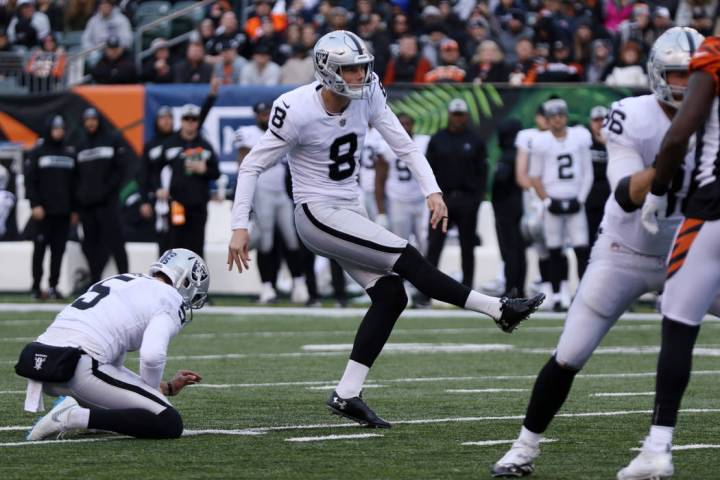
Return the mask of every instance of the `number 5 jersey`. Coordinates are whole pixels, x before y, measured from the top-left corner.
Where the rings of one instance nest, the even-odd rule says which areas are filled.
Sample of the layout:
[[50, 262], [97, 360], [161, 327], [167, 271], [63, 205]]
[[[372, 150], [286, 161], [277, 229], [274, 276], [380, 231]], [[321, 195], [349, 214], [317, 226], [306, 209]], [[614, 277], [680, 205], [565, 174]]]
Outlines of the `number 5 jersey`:
[[255, 177], [282, 155], [287, 153], [292, 177], [294, 202], [298, 204], [318, 201], [354, 205], [359, 204], [358, 173], [361, 152], [369, 125], [375, 127], [398, 157], [404, 161], [418, 182], [425, 197], [440, 190], [427, 161], [402, 127], [394, 113], [387, 107], [385, 93], [376, 76], [373, 76], [373, 85], [368, 96], [358, 100], [352, 100], [342, 112], [333, 115], [326, 111], [321, 95], [322, 85], [316, 81], [281, 95], [273, 104], [268, 130], [244, 160], [238, 174], [238, 182], [232, 216], [232, 229], [246, 228], [256, 182]]

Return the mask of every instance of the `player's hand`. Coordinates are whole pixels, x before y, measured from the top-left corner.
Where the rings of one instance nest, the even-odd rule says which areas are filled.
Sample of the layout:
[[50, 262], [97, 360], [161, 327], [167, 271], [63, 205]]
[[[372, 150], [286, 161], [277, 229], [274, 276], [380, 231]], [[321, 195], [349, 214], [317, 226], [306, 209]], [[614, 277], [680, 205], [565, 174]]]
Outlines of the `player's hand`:
[[44, 219], [45, 217], [45, 212], [43, 207], [41, 206], [37, 206], [32, 208], [32, 212], [31, 214], [33, 219], [36, 220], [40, 221]]
[[153, 210], [151, 205], [148, 203], [144, 203], [140, 205], [139, 210], [140, 215], [144, 218], [147, 219], [151, 218], [153, 214]]
[[432, 228], [435, 229], [440, 225], [443, 233], [447, 233], [448, 221], [448, 210], [441, 193], [437, 192], [430, 194], [427, 198], [427, 205], [431, 213], [430, 223]]
[[658, 220], [664, 219], [666, 216], [667, 202], [667, 195], [657, 196], [648, 191], [643, 204], [641, 214], [641, 221], [644, 228], [650, 233], [654, 235], [659, 232]]
[[247, 270], [249, 266], [250, 259], [249, 254], [249, 234], [247, 229], [240, 229], [234, 230], [229, 245], [228, 257], [227, 260], [228, 270], [232, 271], [234, 263], [236, 266], [237, 264], [238, 272], [242, 274], [243, 267]]
[[389, 228], [389, 223], [388, 218], [386, 214], [378, 214], [375, 218], [375, 223], [384, 228], [387, 229]]
[[188, 370], [179, 370], [175, 375], [172, 380], [168, 381], [169, 386], [168, 391], [172, 390], [172, 395], [177, 395], [185, 386], [199, 383], [203, 379], [198, 373]]

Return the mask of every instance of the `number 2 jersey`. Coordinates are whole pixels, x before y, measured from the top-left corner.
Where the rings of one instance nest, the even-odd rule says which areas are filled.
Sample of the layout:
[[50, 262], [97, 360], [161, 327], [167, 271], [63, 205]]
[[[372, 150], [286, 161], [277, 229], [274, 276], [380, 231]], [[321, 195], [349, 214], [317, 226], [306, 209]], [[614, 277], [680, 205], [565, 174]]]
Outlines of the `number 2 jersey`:
[[[660, 106], [657, 99], [653, 94], [636, 97], [628, 97], [613, 103], [604, 124], [603, 133], [607, 141], [608, 158], [607, 175], [612, 193], [617, 188], [618, 182], [622, 179], [652, 166], [671, 122]], [[603, 232], [637, 253], [645, 255], [665, 256], [669, 252], [677, 227], [682, 219], [681, 208], [683, 200], [687, 195], [690, 176], [694, 163], [694, 155], [691, 150], [686, 157], [668, 195], [668, 207], [667, 218], [659, 220], [659, 231], [657, 235], [650, 234], [641, 224], [641, 208], [628, 213], [622, 208], [611, 194], [606, 203], [601, 227]]]
[[543, 186], [548, 196], [555, 199], [578, 199], [583, 204], [592, 186], [593, 171], [590, 148], [592, 144], [592, 139], [588, 130], [581, 126], [568, 127], [564, 138], [558, 139], [549, 130], [533, 136], [530, 156], [529, 173], [530, 177], [540, 177]]
[[686, 207], [684, 211], [686, 217], [707, 220], [715, 220], [720, 219], [720, 162], [720, 86], [720, 37], [714, 36], [705, 39], [691, 59], [689, 68], [690, 72], [703, 71], [711, 75], [714, 80], [717, 94], [705, 123], [696, 133], [696, 165], [692, 175], [692, 181]]
[[151, 387], [158, 388], [162, 377], [168, 344], [171, 338], [178, 334], [185, 322], [186, 316], [182, 306], [182, 298], [175, 288], [147, 275], [123, 274], [108, 278], [94, 285], [74, 302], [62, 310], [44, 333], [36, 341], [49, 345], [79, 347], [99, 362], [122, 366], [126, 352], [140, 350], [140, 377]]
[[318, 202], [354, 205], [359, 204], [358, 173], [361, 152], [369, 124], [377, 130], [399, 158], [403, 160], [416, 178], [424, 196], [440, 191], [430, 166], [387, 105], [384, 91], [375, 74], [367, 96], [358, 100], [352, 100], [340, 114], [331, 114], [326, 111], [321, 95], [322, 84], [315, 82], [297, 88], [280, 96], [273, 104], [268, 130], [246, 157], [240, 167], [231, 224], [232, 229], [247, 228], [250, 208], [255, 187], [255, 177], [282, 155], [288, 154], [295, 203]]

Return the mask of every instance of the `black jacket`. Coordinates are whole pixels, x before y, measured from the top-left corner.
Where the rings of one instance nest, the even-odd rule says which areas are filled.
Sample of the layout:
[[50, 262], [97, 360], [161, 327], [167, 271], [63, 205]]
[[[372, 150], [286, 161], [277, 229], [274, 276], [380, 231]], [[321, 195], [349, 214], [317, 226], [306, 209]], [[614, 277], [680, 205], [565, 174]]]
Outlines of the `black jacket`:
[[[174, 134], [164, 143], [163, 160], [172, 166], [172, 176], [170, 186], [170, 197], [186, 207], [205, 207], [210, 197], [210, 181], [218, 178], [220, 174], [217, 156], [209, 143], [199, 135], [192, 141], [183, 140], [179, 132]], [[207, 171], [201, 175], [187, 172], [185, 166], [186, 160], [193, 161], [207, 160]]]
[[69, 215], [74, 208], [73, 194], [75, 185], [75, 177], [76, 159], [74, 147], [67, 145], [64, 141], [56, 142], [47, 137], [43, 138], [35, 149], [31, 151], [25, 165], [25, 181], [26, 195], [32, 207], [41, 206], [48, 215]]
[[128, 52], [124, 52], [118, 59], [112, 60], [105, 55], [101, 58], [92, 70], [91, 74], [95, 82], [99, 84], [129, 84], [136, 83], [138, 79], [135, 66]]
[[190, 65], [187, 61], [183, 60], [173, 65], [173, 79], [174, 83], [209, 83], [212, 77], [213, 69], [211, 65], [203, 61], [194, 66]]
[[427, 158], [444, 195], [448, 196], [457, 193], [471, 194], [481, 200], [486, 189], [487, 181], [487, 153], [485, 143], [477, 133], [468, 128], [462, 133], [452, 133], [445, 129], [438, 131], [430, 140], [427, 151]]
[[143, 202], [149, 202], [153, 201], [155, 192], [161, 185], [160, 176], [162, 169], [166, 164], [163, 154], [163, 146], [173, 134], [162, 134], [158, 133], [144, 145], [138, 176], [139, 191]]
[[591, 147], [591, 152], [592, 156], [594, 177], [592, 187], [586, 201], [586, 206], [593, 208], [603, 208], [606, 201], [610, 193], [610, 187], [606, 176], [607, 164], [607, 151], [605, 145], [593, 138], [593, 143]]
[[515, 165], [516, 149], [514, 145], [514, 141], [518, 132], [522, 127], [520, 122], [514, 119], [510, 119], [499, 127], [498, 132], [498, 141], [501, 154], [500, 158], [497, 163], [493, 180], [492, 197], [493, 204], [496, 206], [502, 206], [501, 210], [508, 215], [517, 215], [522, 213], [522, 190], [518, 185], [515, 178]]
[[101, 124], [95, 134], [91, 135], [85, 132], [77, 147], [77, 184], [76, 199], [80, 208], [106, 204], [112, 201], [118, 201], [118, 195], [120, 187], [125, 177], [125, 173], [129, 160], [129, 156], [120, 138], [116, 133], [107, 131]]

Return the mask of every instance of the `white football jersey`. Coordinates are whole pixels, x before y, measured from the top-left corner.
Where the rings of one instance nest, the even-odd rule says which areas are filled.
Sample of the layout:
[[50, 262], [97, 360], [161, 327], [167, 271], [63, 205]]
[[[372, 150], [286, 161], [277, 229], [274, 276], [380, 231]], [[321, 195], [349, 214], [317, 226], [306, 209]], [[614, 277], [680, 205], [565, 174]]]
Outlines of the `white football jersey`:
[[376, 159], [380, 148], [383, 148], [384, 141], [379, 133], [374, 128], [370, 128], [366, 135], [362, 149], [362, 153], [360, 157], [359, 180], [359, 185], [362, 191], [368, 194], [372, 194], [375, 190], [375, 179], [376, 175], [375, 166]]
[[101, 363], [110, 363], [120, 367], [127, 352], [140, 350], [140, 375], [148, 385], [157, 388], [162, 377], [168, 343], [181, 329], [187, 317], [182, 306], [182, 298], [175, 288], [146, 275], [134, 274], [123, 274], [110, 277], [92, 286], [89, 290], [60, 312], [53, 322], [36, 341], [50, 345], [79, 347]]
[[[276, 193], [285, 192], [286, 167], [281, 158], [276, 164], [272, 166], [259, 175], [257, 186], [258, 190]], [[246, 148], [250, 149], [257, 144], [265, 132], [256, 125], [242, 126], [237, 129], [235, 136], [235, 149]]]
[[527, 128], [519, 131], [516, 136], [514, 144], [516, 148], [530, 154], [532, 147], [533, 139], [539, 134], [543, 132], [537, 128]]
[[593, 171], [590, 148], [592, 144], [592, 138], [590, 133], [585, 127], [579, 126], [567, 127], [566, 136], [560, 139], [556, 138], [550, 131], [541, 132], [533, 137], [530, 155], [529, 177], [541, 177], [541, 182], [548, 196], [557, 199], [579, 199], [583, 204], [591, 188], [593, 179]]
[[328, 114], [321, 96], [322, 84], [315, 82], [295, 89], [280, 96], [273, 104], [269, 129], [244, 160], [240, 168], [231, 225], [233, 229], [247, 228], [249, 212], [257, 175], [283, 155], [288, 154], [295, 203], [317, 202], [359, 205], [359, 192], [357, 178], [360, 156], [369, 124], [376, 128], [398, 156], [404, 160], [415, 176], [425, 196], [440, 191], [429, 164], [411, 140], [392, 111], [387, 107], [384, 90], [375, 75], [366, 98], [351, 101], [340, 114]]
[[[604, 124], [603, 133], [607, 140], [608, 158], [607, 174], [611, 189], [614, 193], [619, 180], [652, 166], [671, 121], [660, 106], [654, 94], [635, 97], [629, 97], [613, 103]], [[668, 195], [668, 217], [659, 221], [659, 231], [657, 235], [651, 235], [641, 224], [641, 208], [631, 212], [624, 211], [617, 202], [613, 193], [607, 200], [601, 225], [603, 233], [611, 236], [629, 248], [641, 254], [663, 256], [669, 252], [676, 229], [682, 219], [681, 206], [687, 194], [694, 164], [694, 137], [688, 149], [688, 153]]]
[[[386, 150], [381, 152], [385, 160], [388, 164], [388, 177], [386, 183], [385, 195], [390, 199], [409, 202], [416, 201], [424, 201], [424, 196], [412, 173], [404, 161], [396, 156], [389, 147]], [[431, 137], [427, 135], [415, 135], [411, 138], [422, 154], [425, 154]]]
[[10, 214], [15, 203], [15, 196], [11, 192], [4, 190], [0, 190], [0, 238], [4, 235], [6, 231], [6, 221]]

